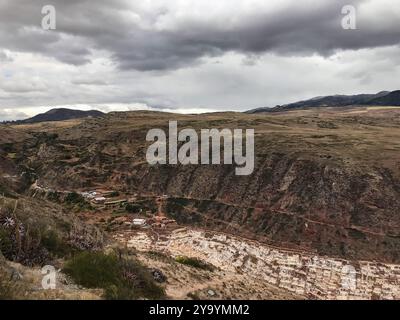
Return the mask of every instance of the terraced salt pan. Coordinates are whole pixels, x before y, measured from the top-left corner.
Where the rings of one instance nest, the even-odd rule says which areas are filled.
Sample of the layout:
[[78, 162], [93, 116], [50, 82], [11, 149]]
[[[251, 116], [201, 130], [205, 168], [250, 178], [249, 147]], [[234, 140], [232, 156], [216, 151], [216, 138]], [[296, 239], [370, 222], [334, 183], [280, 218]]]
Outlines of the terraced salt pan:
[[198, 230], [180, 229], [172, 232], [159, 241], [154, 241], [152, 237], [145, 232], [139, 232], [126, 239], [126, 235], [122, 234], [117, 235], [116, 238], [122, 241], [127, 241], [129, 247], [134, 247], [140, 251], [147, 251], [151, 250], [162, 251], [173, 256], [184, 255], [201, 259], [225, 271], [238, 273], [242, 272], [267, 283], [297, 294], [304, 295], [314, 299], [400, 299], [400, 265], [395, 265], [361, 261], [356, 262], [313, 255], [309, 253], [300, 253], [277, 249], [255, 242], [241, 239], [223, 234], [213, 233]]

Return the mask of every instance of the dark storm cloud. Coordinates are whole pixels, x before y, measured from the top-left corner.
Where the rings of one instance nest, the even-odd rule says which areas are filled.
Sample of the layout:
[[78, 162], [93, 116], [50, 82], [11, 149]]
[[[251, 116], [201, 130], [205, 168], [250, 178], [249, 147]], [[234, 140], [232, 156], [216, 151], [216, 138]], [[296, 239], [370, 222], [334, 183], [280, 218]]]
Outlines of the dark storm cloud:
[[[341, 25], [341, 10], [343, 6], [349, 4], [348, 0], [330, 1], [326, 0], [316, 1], [253, 1], [246, 6], [247, 1], [220, 1], [214, 5], [220, 9], [217, 13], [207, 12], [212, 6], [200, 7], [200, 14], [195, 14], [188, 5], [182, 7], [182, 2], [170, 1], [152, 1], [150, 7], [147, 1], [102, 0], [98, 1], [58, 0], [0, 0], [0, 48], [18, 51], [38, 53], [52, 57], [64, 63], [79, 65], [90, 62], [93, 50], [105, 50], [110, 53], [112, 59], [121, 70], [133, 69], [142, 71], [175, 69], [200, 63], [203, 57], [218, 56], [228, 52], [237, 52], [252, 56], [269, 52], [293, 56], [302, 56], [316, 54], [327, 56], [338, 50], [368, 48], [400, 44], [400, 19], [393, 19], [396, 13], [391, 12], [391, 20], [384, 16], [376, 17], [373, 10], [362, 10], [362, 5], [368, 5], [369, 1], [360, 0], [352, 1], [353, 6], [360, 8], [358, 18], [358, 30], [342, 30]], [[57, 10], [57, 31], [42, 31], [40, 27], [42, 5], [53, 4]], [[396, 1], [385, 2], [394, 5]], [[234, 9], [240, 4], [240, 8]]]

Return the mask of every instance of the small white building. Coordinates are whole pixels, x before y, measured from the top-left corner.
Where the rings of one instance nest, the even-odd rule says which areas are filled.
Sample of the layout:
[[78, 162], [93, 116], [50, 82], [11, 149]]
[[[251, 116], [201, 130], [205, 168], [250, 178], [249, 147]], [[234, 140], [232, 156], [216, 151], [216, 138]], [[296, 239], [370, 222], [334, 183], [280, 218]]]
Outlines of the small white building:
[[140, 219], [136, 218], [138, 219], [133, 219], [132, 222], [133, 225], [138, 226], [142, 226], [146, 225], [146, 219]]
[[88, 192], [82, 192], [81, 195], [85, 198], [90, 199], [94, 199], [96, 197], [97, 193], [94, 191], [90, 191]]
[[104, 197], [98, 197], [94, 199], [94, 202], [98, 204], [101, 204], [105, 202], [106, 200], [106, 198]]

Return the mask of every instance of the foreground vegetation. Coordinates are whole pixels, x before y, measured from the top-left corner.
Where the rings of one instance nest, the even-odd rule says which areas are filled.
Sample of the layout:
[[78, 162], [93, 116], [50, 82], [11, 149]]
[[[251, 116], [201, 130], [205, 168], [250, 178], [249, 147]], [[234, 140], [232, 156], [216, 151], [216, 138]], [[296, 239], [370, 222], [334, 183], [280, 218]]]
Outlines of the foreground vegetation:
[[165, 294], [164, 289], [156, 285], [149, 271], [137, 261], [130, 259], [121, 258], [114, 254], [106, 254], [99, 252], [84, 252], [77, 255], [67, 262], [63, 271], [67, 274], [78, 284], [88, 288], [100, 288], [104, 289], [104, 297], [107, 299], [128, 300], [144, 298], [151, 299], [160, 299], [165, 298]]
[[101, 231], [94, 227], [83, 224], [75, 217], [69, 215], [60, 207], [44, 201], [38, 202], [28, 198], [13, 199], [5, 197], [0, 197], [0, 250], [7, 260], [20, 263], [26, 266], [40, 266], [51, 263], [54, 259], [63, 258], [67, 258], [82, 250], [97, 250], [102, 248], [104, 239]]

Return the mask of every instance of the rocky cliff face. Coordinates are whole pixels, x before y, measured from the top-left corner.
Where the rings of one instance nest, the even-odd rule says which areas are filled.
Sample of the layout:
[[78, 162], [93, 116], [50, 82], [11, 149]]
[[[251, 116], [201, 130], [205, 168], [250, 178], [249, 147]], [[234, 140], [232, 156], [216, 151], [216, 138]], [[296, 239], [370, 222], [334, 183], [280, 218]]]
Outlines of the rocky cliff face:
[[211, 167], [213, 168], [159, 168], [138, 170], [141, 174], [128, 177], [126, 185], [139, 192], [161, 194], [167, 194], [171, 196], [167, 203], [166, 212], [182, 223], [204, 226], [217, 230], [240, 234], [267, 242], [281, 245], [315, 250], [322, 254], [353, 258], [382, 259], [388, 261], [399, 261], [400, 257], [399, 253], [400, 239], [399, 234], [400, 218], [398, 214], [400, 206], [399, 180], [393, 177], [390, 171], [378, 169], [367, 172], [323, 164], [310, 160], [285, 158], [285, 156], [276, 155], [259, 161], [254, 174], [246, 178], [235, 176], [232, 168]]
[[[211, 229], [238, 234], [273, 244], [310, 250], [323, 254], [348, 258], [400, 262], [400, 159], [400, 114], [395, 111], [333, 113], [329, 111], [324, 114], [314, 113], [279, 115], [210, 115], [201, 117], [146, 113], [111, 114], [105, 119], [92, 119], [70, 128], [54, 129], [47, 133], [30, 132], [35, 138], [28, 143], [16, 143], [13, 147], [20, 167], [33, 169], [43, 185], [70, 190], [103, 186], [132, 193], [162, 195], [168, 195], [164, 211], [181, 223], [206, 227]], [[148, 166], [144, 156], [146, 151], [145, 136], [148, 128], [165, 128], [172, 116], [180, 121], [182, 127], [205, 128], [256, 128], [256, 166], [253, 174], [246, 177], [235, 176], [233, 166]]]

